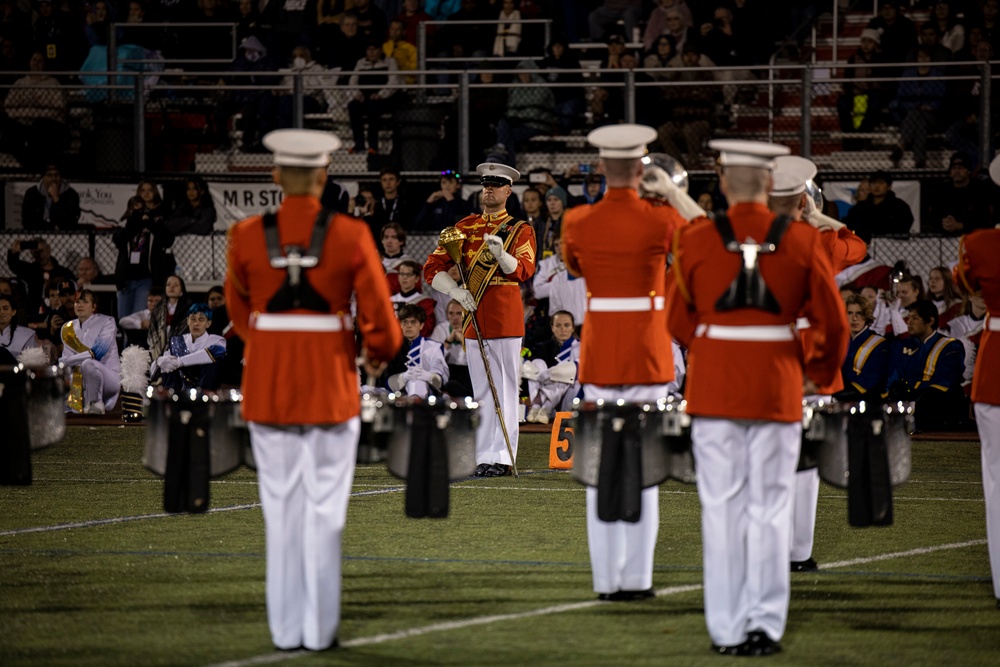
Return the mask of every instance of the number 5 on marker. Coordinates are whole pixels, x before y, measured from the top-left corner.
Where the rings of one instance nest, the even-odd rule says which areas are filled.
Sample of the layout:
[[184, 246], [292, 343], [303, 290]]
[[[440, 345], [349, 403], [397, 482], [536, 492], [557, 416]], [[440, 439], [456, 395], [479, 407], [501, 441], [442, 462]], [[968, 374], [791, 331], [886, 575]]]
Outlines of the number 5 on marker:
[[549, 465], [551, 469], [572, 469], [575, 439], [574, 430], [572, 426], [572, 412], [556, 412], [554, 420], [550, 440], [550, 450]]

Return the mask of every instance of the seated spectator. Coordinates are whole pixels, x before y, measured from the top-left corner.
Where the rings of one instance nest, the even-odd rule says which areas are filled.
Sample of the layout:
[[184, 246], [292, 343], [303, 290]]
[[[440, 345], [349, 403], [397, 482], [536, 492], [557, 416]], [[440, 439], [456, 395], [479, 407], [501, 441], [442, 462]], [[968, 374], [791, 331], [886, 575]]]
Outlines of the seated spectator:
[[[402, 21], [394, 20], [389, 25], [388, 39], [382, 45], [382, 49], [385, 56], [396, 61], [399, 71], [404, 72], [414, 71], [418, 69], [418, 55], [416, 45], [405, 40], [405, 27]], [[404, 81], [411, 84], [416, 82], [416, 77], [412, 75], [404, 76]]]
[[398, 312], [404, 343], [397, 357], [389, 363], [384, 374], [386, 385], [392, 391], [404, 393], [409, 396], [428, 397], [433, 386], [436, 394], [449, 380], [449, 370], [441, 343], [424, 338], [421, 333], [425, 323], [426, 312], [415, 304], [404, 304]]
[[[348, 110], [354, 143], [349, 152], [354, 153], [365, 152], [366, 124], [367, 130], [368, 154], [377, 154], [379, 150], [379, 133], [382, 123], [382, 115], [394, 112], [405, 96], [397, 86], [402, 82], [397, 74], [399, 67], [394, 59], [385, 57], [380, 41], [372, 41], [367, 44], [365, 57], [357, 61], [348, 86], [356, 90], [353, 100], [348, 104]], [[358, 72], [381, 72], [382, 74], [371, 76], [360, 76]], [[383, 86], [380, 88], [358, 88], [359, 85], [368, 86]]]
[[[552, 89], [543, 85], [519, 85], [515, 84], [508, 90], [506, 114], [498, 123], [496, 152], [505, 163], [516, 168], [516, 152], [523, 143], [532, 137], [552, 132], [556, 119], [556, 101]], [[539, 73], [535, 61], [523, 60], [517, 66], [517, 78], [521, 84], [544, 84], [545, 80]]]
[[643, 36], [643, 48], [647, 51], [655, 51], [655, 46], [660, 37], [669, 35], [670, 27], [668, 17], [672, 13], [677, 14], [678, 22], [685, 28], [690, 28], [694, 25], [691, 11], [685, 0], [656, 0], [655, 5], [648, 18]]
[[951, 320], [961, 314], [963, 306], [962, 295], [953, 281], [951, 272], [947, 267], [940, 266], [930, 269], [928, 274], [927, 289], [927, 298], [931, 300], [939, 310], [938, 328], [946, 330]]
[[112, 238], [117, 248], [116, 277], [118, 305], [117, 313], [128, 314], [137, 311], [145, 304], [149, 288], [153, 285], [163, 285], [175, 268], [171, 247], [175, 238], [165, 227], [165, 210], [159, 190], [153, 182], [144, 180], [138, 184], [135, 197], [131, 198], [122, 219], [126, 221], [125, 226], [117, 229]]
[[502, 0], [499, 15], [495, 18], [504, 22], [496, 24], [496, 36], [493, 44], [492, 55], [499, 57], [515, 56], [519, 54], [522, 36], [521, 14], [513, 0]]
[[302, 44], [293, 49], [290, 69], [280, 71], [285, 73], [281, 86], [289, 86], [288, 90], [277, 90], [277, 128], [290, 128], [294, 126], [294, 75], [302, 76], [303, 102], [302, 115], [326, 113], [331, 104], [334, 91], [330, 88], [337, 80], [337, 75], [328, 73], [324, 67], [313, 59], [311, 50]]
[[949, 49], [952, 54], [957, 54], [963, 49], [965, 42], [965, 26], [955, 17], [953, 7], [955, 0], [937, 0], [933, 7], [929, 22], [935, 26], [940, 36], [940, 43]]
[[47, 298], [37, 313], [29, 317], [27, 327], [34, 331], [39, 340], [48, 341], [55, 347], [57, 352], [61, 349], [62, 342], [60, 333], [63, 325], [74, 318], [74, 303], [76, 299], [77, 289], [73, 282], [61, 277], [57, 277], [48, 281], [46, 288]]
[[[420, 0], [403, 0], [401, 12], [394, 19], [403, 23], [404, 33], [403, 39], [410, 44], [417, 45], [419, 41], [418, 34], [418, 28], [419, 24], [427, 21], [432, 20], [430, 14], [421, 9], [421, 5]], [[426, 34], [428, 44], [433, 35], [433, 27], [428, 27]], [[456, 12], [460, 3], [454, 2]], [[445, 19], [432, 19], [434, 20], [443, 20]]]
[[412, 225], [414, 221], [414, 212], [413, 207], [407, 199], [401, 195], [401, 174], [398, 168], [391, 166], [385, 166], [380, 171], [380, 183], [382, 190], [382, 195], [375, 203], [374, 216], [377, 224], [382, 226], [390, 222], [397, 222], [406, 226]]
[[[333, 176], [328, 175], [326, 184], [320, 199], [322, 206], [328, 210], [346, 214], [353, 214], [353, 207], [349, 194], [344, 186], [336, 181]], [[373, 238], [377, 237], [373, 232]]]
[[869, 328], [873, 320], [873, 304], [862, 296], [852, 295], [845, 300], [850, 334], [850, 341], [847, 355], [842, 365], [841, 371], [844, 389], [835, 395], [839, 401], [880, 400], [885, 386], [888, 370], [889, 346], [884, 338]]
[[236, 333], [228, 313], [223, 286], [215, 285], [208, 290], [207, 297], [207, 304], [212, 309], [211, 324], [208, 329], [209, 333], [224, 337], [226, 342], [226, 357], [221, 361], [220, 380], [222, 385], [236, 387], [241, 385], [245, 344], [243, 340]]
[[375, 217], [375, 199], [374, 192], [375, 188], [371, 185], [362, 183], [358, 187], [358, 193], [354, 199], [352, 216], [364, 220], [368, 225], [372, 233], [374, 239], [380, 239], [382, 225], [379, 225]]
[[171, 339], [188, 332], [188, 323], [185, 314], [190, 306], [191, 301], [187, 298], [186, 285], [182, 278], [176, 275], [171, 275], [166, 280], [164, 290], [165, 298], [151, 310], [147, 340], [151, 358], [158, 359], [168, 347]]
[[235, 127], [242, 132], [241, 144], [246, 151], [264, 150], [260, 141], [261, 137], [271, 130], [276, 116], [276, 98], [271, 91], [279, 81], [275, 63], [268, 55], [268, 50], [258, 37], [251, 35], [240, 43], [238, 56], [227, 70], [232, 74], [219, 79], [220, 86], [254, 86], [258, 88], [224, 92], [216, 105], [215, 116], [216, 142], [223, 151], [231, 147], [230, 122], [236, 114], [241, 115]]
[[885, 290], [876, 302], [874, 307], [872, 329], [877, 334], [887, 337], [905, 337], [909, 335], [906, 320], [911, 305], [920, 300], [924, 300], [925, 296], [922, 282], [919, 277], [911, 276], [902, 276], [894, 285], [894, 290]]
[[38, 347], [38, 341], [33, 329], [17, 325], [17, 310], [12, 297], [7, 295], [0, 295], [0, 365], [12, 365], [17, 363], [17, 357], [24, 349]]
[[956, 153], [951, 156], [949, 163], [949, 180], [934, 192], [928, 204], [928, 212], [921, 224], [921, 231], [959, 236], [977, 229], [991, 227], [989, 196], [988, 186], [981, 181], [972, 179], [970, 167], [962, 154]]
[[535, 231], [536, 239], [543, 237], [546, 224], [548, 217], [547, 209], [543, 206], [543, 201], [542, 194], [538, 188], [530, 185], [521, 195], [522, 200], [521, 202], [525, 221], [532, 225]]
[[26, 191], [22, 205], [22, 227], [27, 230], [44, 231], [78, 229], [81, 212], [78, 193], [62, 176], [59, 166], [55, 164], [48, 164], [40, 182]]
[[[665, 102], [663, 111], [669, 119], [657, 128], [659, 143], [664, 152], [679, 159], [690, 169], [700, 167], [702, 160], [702, 147], [713, 132], [713, 119], [717, 87], [709, 86], [686, 85], [682, 86], [667, 86], [664, 90]], [[687, 43], [680, 57], [670, 62], [677, 71], [669, 73], [669, 80], [681, 82], [707, 82], [715, 80], [713, 74], [703, 69], [713, 65], [706, 65], [699, 48], [695, 44]]]
[[[15, 239], [7, 255], [7, 263], [9, 268], [25, 287], [27, 293], [26, 314], [38, 312], [45, 296], [44, 289], [50, 280], [60, 278], [72, 282], [74, 278], [73, 272], [63, 266], [53, 257], [49, 242], [41, 238], [31, 240]], [[32, 255], [32, 261], [28, 262], [22, 260], [20, 256], [22, 250], [29, 250]]]
[[186, 391], [192, 389], [213, 390], [218, 389], [221, 383], [221, 364], [227, 353], [226, 340], [221, 336], [207, 332], [212, 323], [212, 309], [205, 303], [193, 303], [187, 311], [187, 326], [190, 332], [170, 338], [169, 348], [154, 360], [150, 368], [150, 380], [155, 382], [162, 375], [162, 386], [175, 391]]
[[[344, 74], [352, 71], [359, 60], [365, 57], [366, 51], [366, 39], [359, 30], [357, 15], [352, 12], [342, 13], [338, 24], [334, 22], [320, 23], [319, 29], [320, 37], [317, 44], [318, 49], [318, 58], [322, 64], [332, 70], [339, 71]], [[318, 8], [326, 5], [326, 1], [319, 3]], [[342, 83], [346, 81], [345, 77], [338, 82]]]
[[969, 406], [962, 390], [965, 351], [960, 342], [937, 331], [937, 309], [931, 301], [921, 300], [910, 304], [907, 322], [910, 338], [895, 341], [891, 350], [887, 383], [890, 400], [916, 400], [915, 413], [917, 429], [922, 431], [953, 429], [965, 420]]
[[[880, 42], [882, 52], [887, 62], [892, 63], [904, 63], [908, 53], [917, 46], [917, 35], [914, 23], [908, 18], [900, 13], [901, 2], [897, 0], [884, 0], [879, 3], [880, 14], [869, 21], [868, 27], [878, 31], [881, 37]], [[890, 74], [897, 77], [900, 71], [896, 69]]]
[[213, 232], [217, 216], [215, 205], [209, 192], [207, 184], [201, 176], [193, 176], [186, 179], [185, 200], [165, 220], [164, 227], [172, 235], [192, 234], [201, 235], [208, 235]]
[[[116, 338], [117, 327], [113, 317], [97, 313], [97, 305], [94, 293], [86, 289], [80, 292], [74, 303], [75, 319], [70, 322], [75, 338], [63, 335], [64, 346], [60, 358], [60, 362], [82, 376], [82, 413], [101, 415], [115, 408], [120, 391], [120, 363]], [[71, 391], [70, 409], [77, 411], [73, 406]]]
[[532, 353], [532, 359], [523, 362], [522, 375], [527, 380], [529, 405], [525, 421], [547, 424], [555, 411], [571, 409], [573, 399], [580, 395], [581, 388], [577, 376], [580, 348], [580, 341], [575, 335], [575, 325], [573, 315], [566, 311], [560, 310], [554, 312], [551, 318], [552, 338]]
[[[563, 132], [567, 132], [581, 124], [581, 118], [585, 108], [585, 91], [579, 58], [569, 47], [563, 38], [557, 37], [546, 47], [546, 56], [541, 65], [541, 76], [551, 84], [580, 84], [579, 87], [571, 87], [553, 86], [552, 91], [555, 101], [556, 121]], [[572, 72], [555, 72], [547, 70], [576, 70]], [[480, 116], [475, 116], [478, 124]]]
[[[673, 37], [668, 34], [664, 34], [657, 37], [650, 50], [643, 60], [643, 66], [646, 68], [655, 69], [671, 67], [673, 59], [678, 55]], [[669, 72], [653, 72], [648, 75], [653, 79], [659, 81], [665, 81], [669, 79]]]
[[411, 256], [405, 253], [406, 237], [406, 232], [400, 224], [395, 222], [384, 225], [379, 236], [382, 261], [391, 293], [398, 293], [400, 289], [399, 279], [397, 274], [399, 266], [404, 262], [414, 260]]
[[941, 44], [941, 33], [933, 20], [929, 20], [921, 25], [919, 32], [919, 45], [908, 54], [907, 59], [908, 62], [917, 62], [918, 50], [921, 46], [929, 49], [932, 62], [947, 62], [952, 60], [953, 52], [948, 48]]
[[896, 97], [889, 103], [889, 108], [900, 128], [901, 136], [901, 143], [893, 149], [890, 159], [897, 168], [905, 150], [912, 147], [914, 156], [914, 164], [918, 169], [926, 166], [927, 151], [926, 146], [928, 133], [939, 121], [938, 113], [943, 103], [945, 92], [945, 82], [941, 80], [942, 72], [940, 68], [931, 65], [931, 51], [924, 45], [917, 49], [916, 66], [904, 69], [903, 78], [898, 87]]
[[464, 330], [463, 326], [464, 312], [461, 304], [451, 298], [446, 305], [446, 317], [435, 328], [429, 338], [442, 344], [449, 371], [449, 379], [443, 387], [444, 392], [452, 396], [473, 396], [472, 385], [464, 343]]
[[845, 224], [869, 246], [874, 235], [900, 235], [909, 234], [914, 220], [912, 212], [908, 204], [896, 196], [892, 189], [892, 177], [887, 171], [876, 171], [869, 178], [870, 194], [865, 200], [860, 201], [851, 208], [846, 217]]
[[411, 227], [415, 231], [425, 231], [438, 232], [445, 228], [454, 224], [472, 212], [470, 204], [459, 195], [461, 187], [458, 173], [450, 170], [441, 173], [439, 180], [440, 189], [431, 193], [426, 200]]
[[260, 37], [261, 33], [261, 18], [260, 13], [254, 0], [240, 0], [237, 4], [237, 12], [234, 18], [237, 24], [236, 31], [236, 38], [238, 43], [242, 43], [244, 40], [252, 35]]
[[603, 2], [589, 14], [588, 19], [591, 40], [596, 42], [605, 40], [610, 30], [614, 29], [619, 20], [624, 20], [624, 34], [631, 38], [642, 19], [642, 0], [603, 0]]
[[114, 276], [106, 276], [102, 271], [98, 263], [91, 257], [84, 256], [79, 259], [75, 273], [75, 281], [77, 288], [89, 287], [95, 285], [114, 284]]
[[426, 0], [425, 5], [425, 12], [435, 21], [442, 21], [446, 20], [458, 12], [462, 5], [461, 0]]
[[532, 286], [536, 300], [547, 300], [546, 313], [554, 313], [558, 311], [566, 311], [572, 316], [575, 325], [583, 326], [586, 313], [587, 291], [585, 279], [572, 276], [566, 269], [561, 252], [561, 237], [556, 236], [553, 245], [553, 254], [539, 262], [533, 279]]
[[159, 303], [163, 301], [165, 295], [163, 287], [157, 286], [151, 287], [147, 296], [146, 308], [119, 318], [119, 324], [123, 331], [129, 344], [136, 344], [145, 349], [148, 344], [148, 330], [150, 326], [151, 315]]
[[27, 326], [29, 314], [26, 309], [27, 296], [23, 285], [20, 281], [4, 277], [0, 277], [0, 296], [5, 296], [11, 299], [15, 311], [17, 311], [16, 320], [19, 326]]
[[32, 48], [45, 56], [45, 70], [55, 72], [77, 71], [85, 55], [85, 36], [75, 17], [50, 0], [37, 0], [37, 14], [33, 23], [33, 31]]
[[979, 347], [983, 333], [987, 311], [984, 299], [981, 294], [972, 294], [965, 297], [962, 314], [952, 319], [944, 333], [960, 341], [965, 349], [965, 368], [963, 374], [963, 389], [967, 396], [971, 393], [971, 386]]
[[47, 160], [60, 155], [70, 146], [70, 130], [67, 124], [67, 98], [58, 79], [45, 73], [46, 58], [44, 54], [36, 51], [31, 56], [29, 62], [30, 73], [14, 82], [4, 101], [4, 110], [9, 121], [3, 124], [3, 147], [15, 156], [24, 167], [33, 171], [44, 168]]
[[[843, 92], [837, 101], [840, 129], [844, 132], [872, 132], [882, 121], [884, 109], [889, 101], [886, 83], [878, 81], [852, 81], [843, 85]], [[888, 72], [881, 66], [886, 61], [879, 47], [881, 36], [877, 30], [867, 28], [861, 32], [859, 49], [847, 59], [847, 63], [858, 67], [845, 67], [843, 71], [844, 79], [863, 79], [890, 76]], [[863, 145], [859, 139], [845, 139], [844, 145], [848, 149], [857, 149]]]
[[546, 253], [555, 252], [556, 241], [561, 237], [561, 227], [565, 212], [568, 207], [568, 193], [562, 186], [556, 186], [548, 189], [544, 199], [547, 213], [546, 220], [541, 236], [536, 237], [538, 255], [544, 257]]
[[409, 304], [416, 305], [422, 308], [425, 313], [420, 332], [422, 336], [429, 337], [433, 331], [436, 324], [435, 311], [435, 301], [423, 287], [421, 280], [422, 265], [412, 260], [406, 260], [396, 264], [396, 274], [399, 284], [399, 291], [390, 296], [398, 315], [404, 305]]
[[704, 212], [705, 216], [711, 220], [715, 220], [715, 201], [710, 191], [704, 191], [696, 198], [696, 203], [701, 207]]
[[592, 173], [585, 175], [583, 187], [583, 194], [578, 197], [573, 197], [571, 203], [571, 207], [581, 205], [588, 205], [597, 203], [601, 200], [606, 189], [603, 175]]
[[700, 44], [704, 54], [719, 66], [738, 65], [749, 64], [749, 57], [743, 57], [737, 52], [738, 44], [733, 27], [733, 13], [729, 7], [722, 5], [716, 7], [713, 11], [713, 21], [704, 23], [700, 28], [701, 34]]
[[357, 15], [358, 19], [359, 32], [368, 40], [377, 40], [380, 44], [387, 32], [387, 18], [384, 12], [378, 7], [373, 4], [371, 0], [353, 0], [353, 7], [352, 11]]

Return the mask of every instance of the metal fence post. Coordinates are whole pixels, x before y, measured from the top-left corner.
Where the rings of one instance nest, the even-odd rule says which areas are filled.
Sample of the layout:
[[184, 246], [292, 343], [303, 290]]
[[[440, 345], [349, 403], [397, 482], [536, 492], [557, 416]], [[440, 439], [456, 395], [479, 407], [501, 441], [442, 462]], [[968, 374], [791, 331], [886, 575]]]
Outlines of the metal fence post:
[[299, 129], [304, 128], [304, 102], [303, 98], [304, 92], [302, 71], [293, 74], [293, 99], [292, 101], [293, 127]]
[[992, 158], [990, 143], [991, 133], [991, 65], [988, 60], [982, 63], [982, 78], [980, 96], [981, 107], [980, 111], [979, 128], [980, 133], [979, 140], [980, 148], [979, 163], [984, 167], [988, 166]]
[[635, 75], [634, 70], [629, 69], [626, 73], [625, 80], [625, 120], [629, 123], [635, 123], [635, 112], [636, 108], [635, 101]]
[[812, 65], [807, 64], [802, 70], [801, 87], [801, 134], [800, 138], [801, 142], [800, 153], [803, 157], [811, 158], [811, 108], [812, 80], [813, 70]]
[[458, 163], [460, 173], [466, 173], [470, 171], [469, 155], [470, 151], [470, 142], [469, 133], [470, 129], [469, 76], [468, 71], [462, 71], [459, 75], [458, 115], [459, 149]]
[[145, 172], [145, 102], [144, 76], [142, 72], [134, 73], [134, 164], [135, 170], [139, 173]]
[[426, 76], [424, 72], [427, 66], [427, 57], [426, 50], [427, 46], [426, 29], [426, 24], [422, 21], [417, 24], [417, 40], [418, 68], [421, 73], [418, 78], [420, 94], [425, 94], [424, 86], [426, 82]]

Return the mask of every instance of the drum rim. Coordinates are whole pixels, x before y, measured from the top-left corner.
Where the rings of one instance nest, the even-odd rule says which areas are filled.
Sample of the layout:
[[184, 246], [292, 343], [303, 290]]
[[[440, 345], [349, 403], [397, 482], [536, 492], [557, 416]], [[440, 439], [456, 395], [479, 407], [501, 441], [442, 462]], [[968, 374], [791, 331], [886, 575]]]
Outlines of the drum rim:
[[168, 401], [178, 403], [240, 403], [244, 400], [242, 393], [237, 389], [204, 390], [195, 388], [178, 391], [160, 386], [149, 386], [145, 392], [145, 397], [153, 401], [162, 402]]

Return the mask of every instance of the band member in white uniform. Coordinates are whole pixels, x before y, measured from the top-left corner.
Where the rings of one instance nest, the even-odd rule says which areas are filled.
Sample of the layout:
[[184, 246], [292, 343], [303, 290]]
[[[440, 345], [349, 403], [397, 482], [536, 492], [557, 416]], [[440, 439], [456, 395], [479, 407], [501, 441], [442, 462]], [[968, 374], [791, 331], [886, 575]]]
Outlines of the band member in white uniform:
[[[102, 414], [115, 408], [120, 391], [120, 362], [116, 339], [117, 327], [113, 317], [98, 313], [94, 293], [86, 289], [80, 292], [74, 304], [74, 311], [78, 318], [65, 324], [62, 331], [64, 347], [59, 361], [69, 367], [79, 367], [83, 382], [83, 413], [88, 414]], [[71, 329], [76, 337], [71, 338], [67, 335]]]
[[389, 367], [388, 387], [394, 391], [403, 391], [406, 395], [427, 398], [431, 387], [439, 391], [449, 378], [449, 369], [445, 357], [442, 344], [422, 337], [420, 332], [425, 323], [426, 314], [421, 306], [414, 304], [403, 304], [397, 314], [404, 339], [405, 357], [402, 361], [406, 368], [394, 373], [393, 364]]
[[34, 332], [31, 328], [24, 326], [18, 326], [16, 321], [17, 311], [14, 307], [13, 300], [8, 296], [0, 294], [0, 349], [0, 364], [14, 364], [18, 356], [24, 349], [38, 347], [38, 342]]
[[577, 374], [580, 351], [580, 343], [575, 334], [575, 322], [572, 314], [567, 311], [555, 311], [551, 318], [551, 328], [553, 336], [544, 355], [551, 358], [551, 366], [547, 358], [535, 358], [525, 361], [522, 365], [522, 377], [527, 378], [530, 404], [526, 417], [526, 422], [548, 423], [553, 411], [569, 409], [580, 391]]
[[195, 303], [187, 310], [187, 319], [189, 332], [172, 338], [168, 348], [150, 367], [150, 379], [162, 372], [164, 386], [177, 390], [197, 389], [214, 390], [218, 388], [221, 382], [220, 371], [222, 361], [225, 357], [227, 349], [226, 339], [221, 335], [206, 333], [212, 322], [212, 309], [205, 303]]

